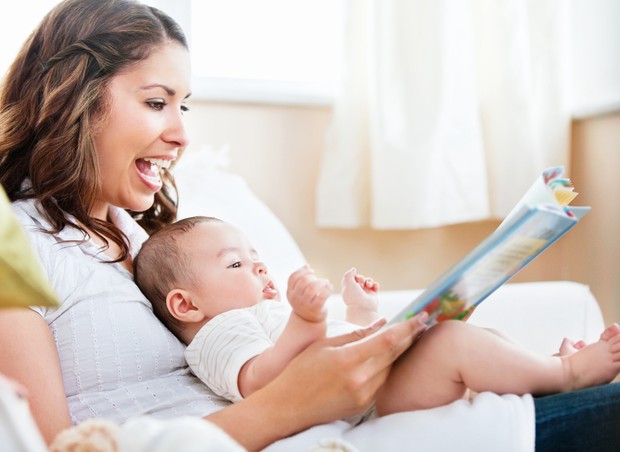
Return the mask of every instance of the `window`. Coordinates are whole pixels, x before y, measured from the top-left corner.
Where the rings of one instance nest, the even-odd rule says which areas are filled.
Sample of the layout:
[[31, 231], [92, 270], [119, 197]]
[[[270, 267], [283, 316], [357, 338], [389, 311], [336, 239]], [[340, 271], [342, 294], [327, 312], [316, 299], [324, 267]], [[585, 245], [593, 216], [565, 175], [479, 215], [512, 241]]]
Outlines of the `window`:
[[[193, 84], [194, 98], [216, 100], [300, 104], [331, 104], [339, 76], [345, 0], [142, 0], [147, 3], [160, 8], [175, 18], [187, 33], [192, 52], [194, 77]], [[572, 0], [573, 14], [572, 39], [575, 110], [579, 115], [603, 109], [617, 109], [620, 104], [620, 65], [617, 58], [619, 28], [614, 26], [620, 18], [620, 8], [617, 0]], [[0, 40], [2, 47], [0, 54], [0, 77], [5, 73], [14, 56], [30, 32], [49, 9], [61, 0], [30, 0], [11, 3], [11, 13], [0, 14]]]
[[181, 23], [190, 41], [194, 77], [193, 86], [194, 97], [218, 100], [231, 100], [255, 102], [307, 104], [330, 104], [339, 76], [343, 19], [343, 0], [183, 0], [159, 0], [148, 2], [165, 10]]
[[[310, 104], [330, 104], [339, 74], [343, 0], [143, 0], [149, 4], [161, 8], [176, 19], [186, 32], [191, 46], [194, 77], [193, 84], [193, 98], [204, 99], [275, 103]], [[59, 0], [37, 0], [13, 3], [11, 14], [0, 14], [0, 37], [3, 47], [0, 57], [0, 74], [4, 74], [13, 58], [30, 32], [40, 20]]]
[[38, 0], [30, 1], [14, 2], [10, 4], [11, 14], [6, 11], [9, 7], [9, 3], [4, 3], [3, 7], [5, 10], [0, 16], [0, 42], [2, 42], [2, 50], [0, 53], [0, 78], [4, 75], [19, 49], [32, 31], [38, 23], [51, 8], [61, 0]]
[[572, 8], [572, 31], [571, 35], [573, 90], [573, 112], [576, 117], [584, 117], [609, 112], [620, 111], [620, 52], [620, 3], [616, 0], [573, 0], [571, 4]]

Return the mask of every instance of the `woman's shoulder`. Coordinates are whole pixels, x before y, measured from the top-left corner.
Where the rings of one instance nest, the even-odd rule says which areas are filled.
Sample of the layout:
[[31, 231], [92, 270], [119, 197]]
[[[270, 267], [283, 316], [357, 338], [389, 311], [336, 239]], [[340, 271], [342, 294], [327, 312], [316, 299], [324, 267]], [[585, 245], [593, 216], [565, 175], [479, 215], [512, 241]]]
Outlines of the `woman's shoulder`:
[[50, 224], [40, 212], [41, 208], [40, 204], [35, 199], [26, 199], [16, 201], [12, 203], [13, 211], [17, 221], [28, 237], [32, 246], [42, 259], [41, 253], [45, 254], [45, 249], [47, 249], [49, 244], [55, 241], [52, 235], [44, 231], [52, 229]]
[[12, 208], [19, 222], [25, 227], [37, 226], [38, 227], [42, 226], [45, 221], [44, 216], [40, 213], [41, 208], [40, 203], [34, 199], [23, 199], [12, 202]]
[[[44, 215], [40, 202], [35, 199], [23, 199], [12, 203], [14, 213], [18, 223], [22, 228], [52, 288], [57, 294], [63, 306], [66, 293], [71, 292], [83, 281], [90, 269], [80, 257], [81, 253], [79, 245], [85, 238], [84, 233], [74, 228], [66, 227], [58, 233], [50, 232], [54, 229]], [[49, 313], [57, 311], [57, 308], [32, 308], [45, 316]]]
[[[49, 281], [49, 270], [52, 265], [53, 258], [50, 252], [51, 247], [48, 243], [54, 239], [47, 234], [43, 234], [44, 221], [42, 216], [39, 212], [36, 201], [32, 199], [14, 201], [11, 206], [18, 226], [21, 226], [25, 240], [23, 246], [29, 246], [34, 253], [22, 249], [21, 253], [22, 259], [35, 259], [39, 261], [33, 265], [40, 265]], [[38, 306], [33, 306], [32, 309], [44, 317], [49, 308]]]

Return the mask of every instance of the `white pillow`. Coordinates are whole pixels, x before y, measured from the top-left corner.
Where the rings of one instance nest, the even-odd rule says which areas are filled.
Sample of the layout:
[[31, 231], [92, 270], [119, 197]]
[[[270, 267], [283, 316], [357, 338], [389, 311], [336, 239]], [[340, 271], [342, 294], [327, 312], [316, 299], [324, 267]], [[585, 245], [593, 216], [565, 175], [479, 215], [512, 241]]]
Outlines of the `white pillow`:
[[211, 216], [219, 218], [240, 228], [250, 239], [283, 294], [286, 289], [288, 276], [307, 261], [293, 238], [283, 224], [263, 201], [259, 199], [241, 176], [219, 168], [225, 165], [225, 156], [204, 148], [199, 150], [187, 151], [176, 164], [173, 170], [179, 194], [179, 219], [197, 215]]

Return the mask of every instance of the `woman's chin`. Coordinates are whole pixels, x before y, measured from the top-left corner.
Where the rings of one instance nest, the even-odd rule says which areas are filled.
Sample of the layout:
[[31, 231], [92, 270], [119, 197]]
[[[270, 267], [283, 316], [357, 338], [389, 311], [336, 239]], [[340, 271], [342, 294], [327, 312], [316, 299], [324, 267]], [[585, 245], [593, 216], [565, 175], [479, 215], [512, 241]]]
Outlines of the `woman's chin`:
[[152, 194], [147, 196], [143, 196], [128, 203], [124, 208], [131, 211], [136, 212], [144, 212], [148, 210], [153, 206], [154, 202], [154, 194]]

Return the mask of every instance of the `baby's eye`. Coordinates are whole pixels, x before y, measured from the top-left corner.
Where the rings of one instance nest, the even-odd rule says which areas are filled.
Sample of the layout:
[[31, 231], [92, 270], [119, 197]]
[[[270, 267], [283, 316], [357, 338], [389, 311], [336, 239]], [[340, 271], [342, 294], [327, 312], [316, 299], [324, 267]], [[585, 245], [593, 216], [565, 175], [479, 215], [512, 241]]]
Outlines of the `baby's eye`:
[[164, 101], [160, 100], [151, 100], [146, 102], [148, 106], [157, 111], [161, 111], [165, 106], [166, 104]]
[[237, 261], [238, 262], [235, 262], [228, 267], [230, 268], [240, 268], [241, 266], [241, 262]]

